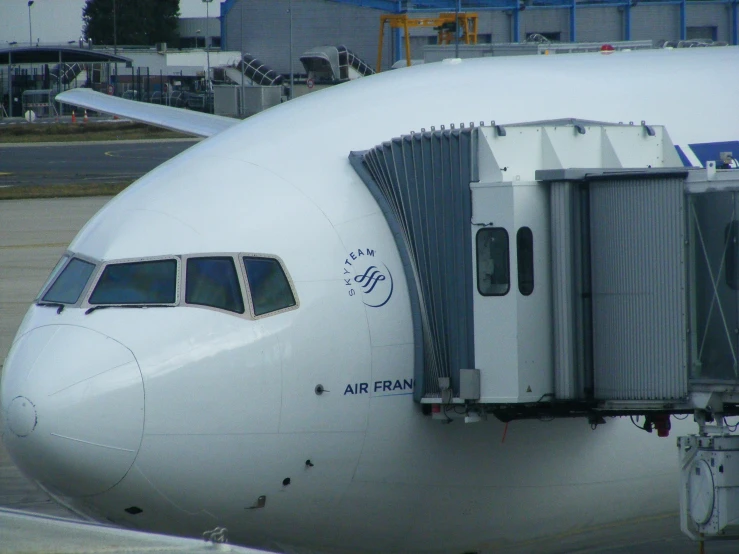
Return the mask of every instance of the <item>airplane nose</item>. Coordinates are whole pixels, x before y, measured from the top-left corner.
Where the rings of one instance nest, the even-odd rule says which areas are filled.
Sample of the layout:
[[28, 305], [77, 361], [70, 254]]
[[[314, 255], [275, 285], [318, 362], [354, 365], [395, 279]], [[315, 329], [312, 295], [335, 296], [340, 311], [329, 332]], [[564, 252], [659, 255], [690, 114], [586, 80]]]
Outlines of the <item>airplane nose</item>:
[[71, 497], [87, 496], [101, 493], [113, 487], [125, 476], [135, 460], [142, 438], [144, 422], [144, 389], [140, 369], [132, 352], [116, 340], [91, 329], [70, 325], [54, 325], [36, 328], [20, 337], [13, 345], [4, 365], [0, 387], [0, 405], [4, 421], [0, 427], [5, 447], [20, 470], [53, 494]]

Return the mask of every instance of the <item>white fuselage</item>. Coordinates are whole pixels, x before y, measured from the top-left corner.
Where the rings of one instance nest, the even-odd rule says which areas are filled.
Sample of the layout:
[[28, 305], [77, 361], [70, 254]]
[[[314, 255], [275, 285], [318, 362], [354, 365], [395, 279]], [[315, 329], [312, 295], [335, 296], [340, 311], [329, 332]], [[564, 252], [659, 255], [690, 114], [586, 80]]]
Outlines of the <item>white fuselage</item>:
[[[76, 237], [68, 250], [95, 263], [193, 254], [274, 255], [282, 260], [297, 294], [298, 308], [262, 317], [191, 306], [87, 310], [86, 299], [63, 310], [31, 306], [4, 367], [0, 400], [7, 420], [11, 403], [19, 397], [32, 401], [35, 420], [17, 407], [14, 433], [5, 428], [5, 444], [20, 468], [64, 503], [95, 518], [141, 529], [194, 536], [216, 527], [227, 527], [231, 542], [272, 549], [299, 548], [351, 552], [456, 552], [484, 550], [506, 541], [551, 535], [575, 528], [676, 511], [678, 475], [674, 442], [640, 432], [627, 420], [613, 419], [593, 430], [584, 420], [514, 421], [506, 431], [498, 420], [444, 425], [424, 415], [412, 399], [414, 342], [408, 287], [393, 236], [377, 204], [348, 161], [349, 151], [365, 150], [394, 137], [434, 126], [495, 120], [498, 124], [565, 118], [664, 124], [676, 145], [736, 140], [739, 118], [731, 107], [739, 95], [739, 80], [732, 71], [739, 61], [739, 49], [706, 49], [490, 59], [426, 65], [359, 80], [273, 108], [195, 146], [151, 172], [103, 208]], [[376, 308], [353, 284], [373, 260], [392, 274], [392, 288], [380, 291], [386, 301]]]

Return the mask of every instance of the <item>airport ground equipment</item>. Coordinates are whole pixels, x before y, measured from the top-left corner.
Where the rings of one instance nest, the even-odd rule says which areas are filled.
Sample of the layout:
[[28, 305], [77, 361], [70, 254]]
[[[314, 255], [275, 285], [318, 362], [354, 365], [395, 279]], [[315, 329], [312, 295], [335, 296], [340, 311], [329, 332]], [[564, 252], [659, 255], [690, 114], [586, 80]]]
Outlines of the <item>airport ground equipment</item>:
[[303, 65], [307, 75], [307, 79], [314, 84], [335, 84], [374, 74], [375, 70], [346, 46], [340, 45], [338, 46], [320, 46], [307, 51], [300, 56], [300, 60]]
[[455, 404], [495, 415], [504, 420], [537, 417], [587, 417], [596, 422], [605, 415], [644, 414], [663, 433], [666, 415], [703, 409], [702, 394], [718, 394], [724, 414], [739, 413], [739, 322], [739, 199], [734, 188], [739, 172], [717, 169], [713, 161], [705, 168], [685, 168], [664, 127], [563, 120], [506, 126], [470, 124], [427, 130], [393, 139], [365, 152], [352, 154], [351, 161], [381, 205], [397, 237], [413, 299], [417, 351], [415, 400], [423, 404], [447, 406]]
[[56, 94], [54, 90], [27, 90], [22, 93], [22, 113], [25, 114], [30, 111], [34, 113], [34, 118], [39, 117], [50, 117], [58, 114], [53, 99]]
[[[247, 79], [249, 84], [253, 86], [275, 86], [282, 85], [284, 81], [284, 77], [280, 74], [264, 63], [250, 54], [244, 54], [241, 61], [236, 64], [235, 68], [240, 72], [242, 72]], [[236, 84], [241, 84], [240, 76], [238, 79], [233, 79]]]
[[521, 418], [583, 417], [596, 426], [608, 416], [638, 416], [637, 427], [667, 437], [672, 415], [694, 416], [700, 433], [679, 438], [681, 529], [693, 539], [739, 538], [739, 436], [732, 436], [725, 416], [739, 415], [739, 175], [732, 152], [719, 152], [701, 168], [685, 167], [665, 128], [658, 126], [561, 120], [504, 126], [465, 124], [404, 135], [349, 157], [352, 164], [376, 198], [396, 238], [409, 285], [416, 340], [415, 398], [433, 418], [446, 423], [459, 418], [470, 424], [492, 414], [505, 421]]
[[739, 436], [729, 434], [729, 430], [721, 419], [718, 425], [714, 425], [710, 431], [703, 425], [701, 434], [681, 437], [677, 438], [681, 473], [680, 492], [681, 520], [681, 530], [696, 541], [717, 538], [739, 538]]
[[461, 30], [461, 37], [459, 42], [467, 45], [477, 44], [478, 22], [478, 14], [471, 12], [442, 12], [437, 16], [415, 17], [411, 16], [407, 13], [395, 14], [384, 14], [380, 16], [380, 25], [378, 43], [377, 71], [380, 72], [382, 67], [382, 56], [384, 40], [385, 25], [388, 24], [390, 29], [403, 29], [405, 52], [407, 67], [411, 67], [410, 29], [422, 27], [433, 27], [438, 33], [437, 44], [454, 44], [457, 33]]

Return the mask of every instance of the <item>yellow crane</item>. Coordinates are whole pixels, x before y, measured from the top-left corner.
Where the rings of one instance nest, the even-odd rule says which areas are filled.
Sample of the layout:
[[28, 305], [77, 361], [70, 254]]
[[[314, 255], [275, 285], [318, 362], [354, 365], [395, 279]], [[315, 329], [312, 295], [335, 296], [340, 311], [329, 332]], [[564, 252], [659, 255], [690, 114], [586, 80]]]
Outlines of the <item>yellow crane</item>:
[[462, 32], [461, 41], [465, 44], [477, 44], [477, 33], [478, 17], [477, 13], [459, 12], [461, 13], [441, 13], [434, 17], [409, 17], [407, 13], [401, 14], [384, 14], [380, 16], [380, 25], [377, 64], [376, 68], [377, 72], [381, 71], [383, 44], [386, 22], [391, 29], [403, 29], [405, 45], [406, 65], [411, 66], [410, 37], [409, 29], [420, 27], [432, 27], [438, 31], [438, 44], [453, 44], [457, 28], [457, 22]]

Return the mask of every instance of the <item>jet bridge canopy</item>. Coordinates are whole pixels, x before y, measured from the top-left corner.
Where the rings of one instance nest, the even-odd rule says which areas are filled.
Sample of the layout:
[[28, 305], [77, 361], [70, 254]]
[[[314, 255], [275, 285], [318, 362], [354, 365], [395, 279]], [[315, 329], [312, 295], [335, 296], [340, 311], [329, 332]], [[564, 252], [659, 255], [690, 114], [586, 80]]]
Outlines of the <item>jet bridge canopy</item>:
[[351, 156], [352, 163], [378, 201], [396, 236], [410, 285], [416, 330], [416, 400], [423, 403], [475, 405], [505, 418], [562, 415], [688, 412], [718, 401], [725, 413], [737, 411], [739, 380], [739, 172], [684, 168], [664, 127], [569, 120], [505, 126], [470, 126], [413, 133]]

